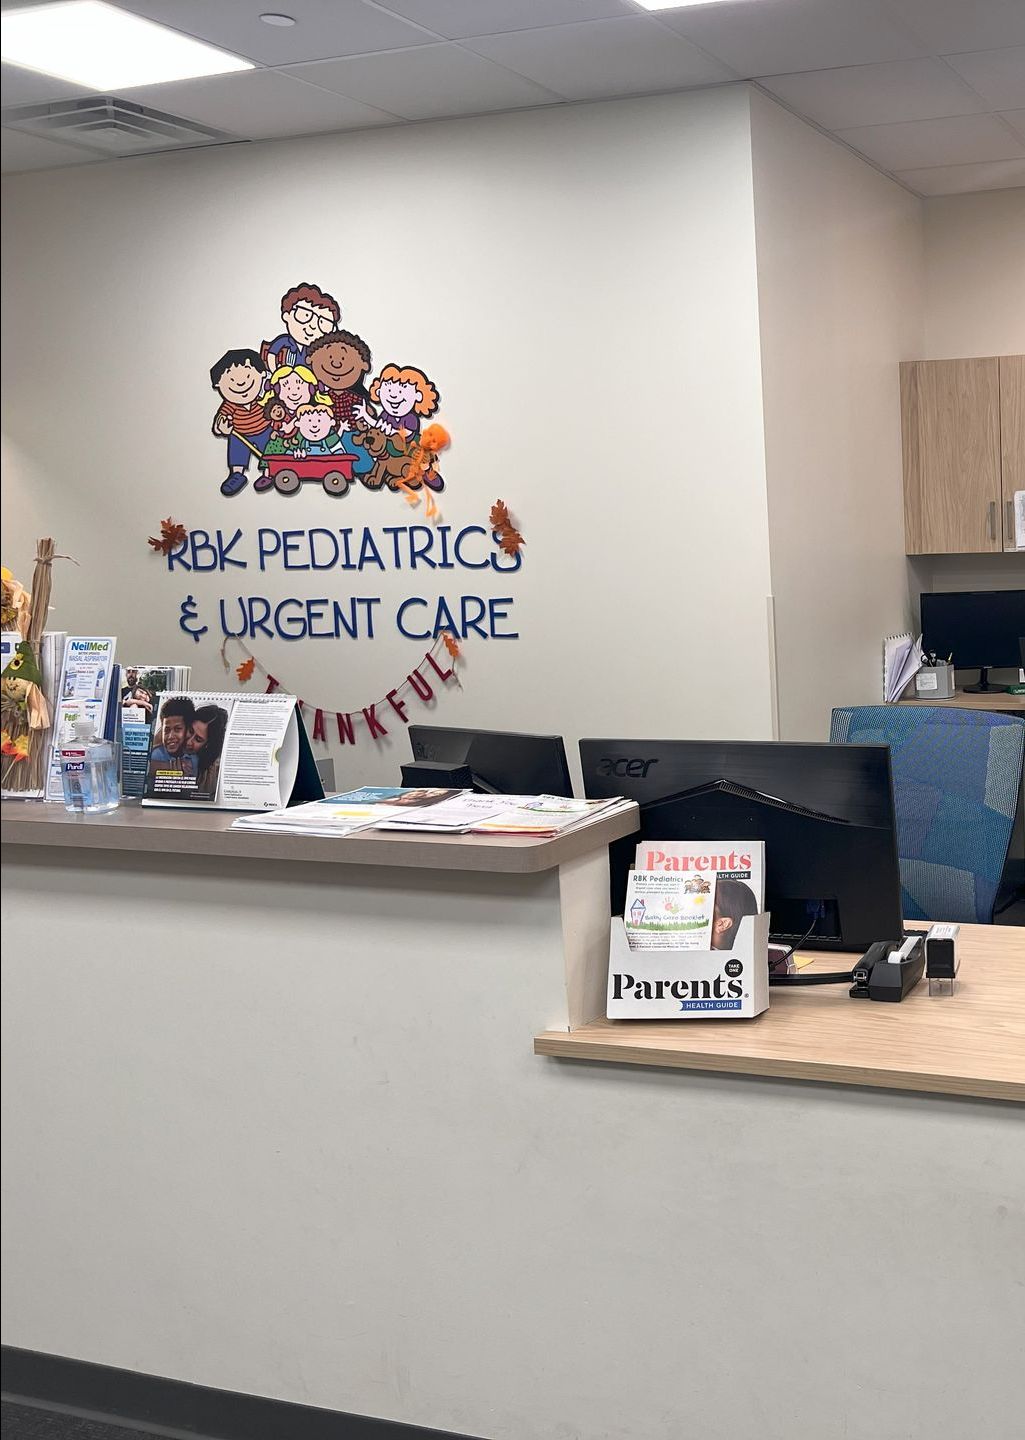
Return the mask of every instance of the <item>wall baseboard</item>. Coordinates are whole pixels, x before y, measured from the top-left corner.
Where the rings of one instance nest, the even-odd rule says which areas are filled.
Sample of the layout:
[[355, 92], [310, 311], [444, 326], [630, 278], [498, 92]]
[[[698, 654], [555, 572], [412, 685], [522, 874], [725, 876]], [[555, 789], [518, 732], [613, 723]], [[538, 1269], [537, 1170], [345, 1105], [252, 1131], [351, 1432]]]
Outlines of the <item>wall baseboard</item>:
[[2, 1347], [3, 1398], [13, 1403], [22, 1402], [121, 1423], [137, 1423], [161, 1431], [203, 1437], [207, 1440], [325, 1440], [475, 1440], [466, 1436], [380, 1418], [355, 1415], [259, 1396], [228, 1391], [6, 1345]]

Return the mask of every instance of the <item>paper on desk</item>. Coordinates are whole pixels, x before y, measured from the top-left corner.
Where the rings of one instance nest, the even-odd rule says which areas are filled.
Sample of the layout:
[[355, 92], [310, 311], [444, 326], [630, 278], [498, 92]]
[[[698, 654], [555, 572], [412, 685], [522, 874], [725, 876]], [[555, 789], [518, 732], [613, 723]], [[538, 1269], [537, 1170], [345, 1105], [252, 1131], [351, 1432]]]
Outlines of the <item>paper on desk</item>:
[[883, 699], [887, 704], [898, 700], [907, 686], [921, 668], [922, 636], [915, 639], [909, 632], [900, 635], [888, 637], [884, 640], [883, 671]]

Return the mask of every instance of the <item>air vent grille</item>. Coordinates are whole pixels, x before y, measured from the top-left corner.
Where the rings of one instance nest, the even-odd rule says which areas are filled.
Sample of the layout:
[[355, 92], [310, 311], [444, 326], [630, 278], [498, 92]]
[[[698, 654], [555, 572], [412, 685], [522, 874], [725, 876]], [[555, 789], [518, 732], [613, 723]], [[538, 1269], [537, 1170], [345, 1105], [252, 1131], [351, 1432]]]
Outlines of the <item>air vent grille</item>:
[[7, 108], [0, 117], [3, 126], [79, 147], [110, 157], [126, 156], [234, 142], [238, 142], [239, 137], [112, 96], [95, 96], [66, 102]]

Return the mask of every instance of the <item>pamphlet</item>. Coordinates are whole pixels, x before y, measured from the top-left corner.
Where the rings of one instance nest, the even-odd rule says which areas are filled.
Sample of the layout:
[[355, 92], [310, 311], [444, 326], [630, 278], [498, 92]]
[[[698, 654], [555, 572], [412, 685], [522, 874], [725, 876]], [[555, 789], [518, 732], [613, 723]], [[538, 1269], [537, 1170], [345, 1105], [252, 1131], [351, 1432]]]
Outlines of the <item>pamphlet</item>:
[[581, 800], [549, 795], [542, 795], [537, 797], [504, 797], [514, 802], [512, 806], [489, 819], [482, 820], [473, 826], [474, 833], [489, 834], [524, 835], [539, 837], [552, 836], [590, 821], [611, 808], [623, 804], [622, 797], [594, 800]]
[[397, 813], [378, 823], [377, 828], [384, 830], [431, 832], [436, 833], [468, 833], [481, 823], [507, 811], [512, 804], [527, 803], [532, 797], [485, 794], [463, 791], [454, 794], [449, 798], [429, 806], [421, 806], [410, 811]]
[[712, 946], [712, 929], [716, 874], [704, 875], [634, 869], [629, 876], [624, 917], [626, 935], [630, 950], [710, 950]]
[[233, 822], [233, 828], [333, 837], [345, 836], [359, 830], [371, 828], [400, 816], [412, 809], [421, 810], [470, 793], [452, 789], [385, 787], [361, 787], [355, 790], [293, 807], [251, 816], [243, 816]]
[[141, 796], [145, 793], [149, 755], [160, 696], [169, 691], [187, 691], [191, 673], [189, 666], [142, 665], [118, 666], [117, 684], [121, 749], [121, 789], [124, 797]]
[[62, 803], [64, 798], [59, 751], [74, 739], [76, 722], [87, 720], [92, 721], [94, 734], [99, 738], [112, 738], [115, 720], [111, 707], [116, 639], [112, 637], [67, 636], [65, 640], [60, 680], [55, 707], [51, 757], [45, 797], [47, 801]]
[[173, 691], [162, 695], [153, 727], [144, 782], [143, 805], [202, 805], [225, 809], [274, 811], [287, 804], [322, 796], [322, 787], [295, 697], [286, 694], [242, 695], [233, 693]]

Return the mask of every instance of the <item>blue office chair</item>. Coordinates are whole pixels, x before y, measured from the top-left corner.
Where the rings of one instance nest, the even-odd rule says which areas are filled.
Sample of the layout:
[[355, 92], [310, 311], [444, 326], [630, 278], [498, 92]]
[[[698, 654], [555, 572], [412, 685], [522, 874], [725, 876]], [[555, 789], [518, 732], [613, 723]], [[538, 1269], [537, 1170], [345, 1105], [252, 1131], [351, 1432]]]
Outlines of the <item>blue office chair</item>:
[[1025, 720], [1015, 715], [936, 706], [873, 706], [834, 709], [830, 739], [836, 743], [886, 742], [891, 749], [903, 907], [905, 918], [957, 922], [993, 923], [994, 907], [1007, 857], [1022, 778]]

